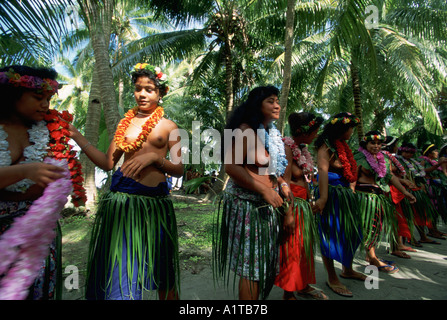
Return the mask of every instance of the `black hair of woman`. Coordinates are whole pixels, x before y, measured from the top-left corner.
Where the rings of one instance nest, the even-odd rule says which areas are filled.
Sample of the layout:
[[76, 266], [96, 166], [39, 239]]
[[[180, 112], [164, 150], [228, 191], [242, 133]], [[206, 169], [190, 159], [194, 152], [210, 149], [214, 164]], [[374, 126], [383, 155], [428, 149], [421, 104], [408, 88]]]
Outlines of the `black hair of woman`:
[[290, 128], [291, 136], [295, 137], [301, 134], [309, 134], [316, 130], [320, 127], [323, 122], [323, 118], [308, 112], [302, 112], [298, 113], [294, 112], [288, 116], [288, 121]]
[[264, 117], [261, 110], [262, 105], [262, 101], [271, 96], [279, 96], [279, 89], [273, 86], [269, 85], [267, 86], [263, 86], [257, 87], [250, 91], [246, 100], [234, 110], [229, 119], [225, 128], [226, 129], [234, 129], [238, 128], [243, 123], [247, 123], [253, 130], [257, 130], [262, 122]]
[[[19, 85], [15, 85], [11, 83], [7, 82], [0, 82], [0, 96], [2, 96], [2, 106], [0, 109], [0, 116], [3, 118], [8, 118], [12, 113], [15, 107], [15, 103], [20, 99], [24, 92], [31, 91], [35, 91], [39, 90], [26, 87]], [[21, 65], [12, 65], [0, 68], [0, 72], [1, 74], [12, 72], [17, 74], [21, 76], [21, 77], [25, 76], [36, 77], [41, 79], [45, 79], [56, 80], [58, 74], [54, 69], [42, 67], [33, 67]]]
[[168, 87], [166, 83], [161, 83], [160, 79], [155, 73], [150, 70], [144, 69], [139, 69], [141, 70], [136, 70], [131, 73], [131, 80], [134, 85], [138, 78], [143, 77], [147, 77], [154, 82], [154, 84], [159, 91], [159, 93], [160, 97], [164, 97], [167, 93], [168, 91]]
[[396, 138], [392, 136], [387, 136], [385, 139], [384, 143], [383, 141], [382, 149], [389, 152], [393, 152], [395, 147], [398, 142], [398, 138]]
[[322, 146], [326, 139], [333, 147], [335, 140], [339, 139], [351, 128], [355, 127], [359, 124], [360, 120], [354, 115], [350, 113], [346, 112], [342, 112], [335, 115], [326, 123], [323, 129], [323, 132], [319, 135], [314, 144], [317, 149]]
[[378, 131], [376, 130], [371, 130], [365, 134], [363, 139], [361, 140], [359, 144], [362, 148], [366, 149], [366, 144], [367, 146], [368, 141], [377, 140], [384, 142], [386, 138]]

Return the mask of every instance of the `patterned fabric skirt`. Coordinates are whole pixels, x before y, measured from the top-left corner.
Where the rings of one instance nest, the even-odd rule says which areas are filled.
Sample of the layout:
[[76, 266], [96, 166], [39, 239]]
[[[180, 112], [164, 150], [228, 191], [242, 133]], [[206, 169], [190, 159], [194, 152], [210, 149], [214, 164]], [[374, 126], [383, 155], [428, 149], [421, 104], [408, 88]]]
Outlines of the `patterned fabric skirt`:
[[280, 272], [275, 281], [275, 285], [289, 292], [304, 290], [310, 284], [316, 284], [313, 252], [314, 232], [315, 227], [314, 218], [310, 205], [307, 200], [307, 188], [290, 183], [290, 187], [294, 195], [295, 230], [294, 234], [282, 237], [280, 251]]
[[[316, 214], [317, 223], [320, 240], [320, 247], [322, 255], [328, 258], [336, 260], [346, 267], [351, 267], [355, 253], [359, 246], [362, 240], [361, 216], [360, 215], [358, 198], [348, 186], [347, 182], [342, 179], [341, 175], [329, 171], [328, 176], [329, 181], [328, 198], [325, 208], [321, 214]], [[316, 187], [316, 198], [319, 199], [319, 189]]]
[[129, 178], [123, 177], [119, 169], [113, 176], [111, 189], [103, 195], [100, 200], [93, 229], [89, 253], [86, 298], [90, 300], [138, 300], [142, 299], [143, 290], [180, 290], [179, 278], [178, 240], [176, 220], [172, 201], [169, 196], [169, 190], [166, 183], [161, 183], [156, 187], [147, 187]]
[[214, 217], [213, 246], [213, 272], [215, 280], [223, 279], [225, 285], [229, 285], [230, 277], [230, 271], [234, 272], [233, 288], [235, 288], [237, 276], [253, 281], [259, 282], [259, 287], [261, 299], [267, 298], [273, 286], [279, 267], [279, 235], [281, 222], [279, 213], [264, 201], [260, 195], [237, 186], [230, 180], [220, 198], [219, 205]]
[[[49, 254], [47, 258], [42, 261], [41, 267], [34, 283], [29, 289], [29, 294], [27, 299], [32, 300], [40, 300], [61, 299], [62, 291], [62, 264], [61, 260], [62, 256], [61, 251], [62, 235], [59, 223], [58, 222], [56, 229], [56, 237], [49, 247]], [[32, 203], [32, 201], [22, 201], [18, 202], [12, 201], [0, 201], [0, 237], [13, 224], [15, 219], [21, 216], [25, 215]]]

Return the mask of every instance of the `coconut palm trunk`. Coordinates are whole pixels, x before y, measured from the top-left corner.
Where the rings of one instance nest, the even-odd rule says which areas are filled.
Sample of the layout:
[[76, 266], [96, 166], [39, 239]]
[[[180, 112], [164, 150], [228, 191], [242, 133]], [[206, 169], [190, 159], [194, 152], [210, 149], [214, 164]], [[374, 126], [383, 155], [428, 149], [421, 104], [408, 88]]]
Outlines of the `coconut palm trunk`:
[[354, 105], [354, 113], [360, 120], [360, 122], [357, 127], [358, 139], [359, 143], [360, 142], [364, 135], [364, 131], [362, 115], [361, 93], [361, 89], [359, 75], [359, 71], [352, 59], [350, 64], [352, 84], [353, 89]]
[[281, 91], [280, 104], [281, 108], [280, 117], [278, 123], [278, 128], [283, 135], [284, 132], [285, 120], [286, 116], [288, 96], [289, 94], [291, 83], [292, 56], [293, 38], [294, 25], [295, 17], [295, 10], [296, 0], [288, 0], [287, 5], [286, 21], [285, 36], [285, 48], [284, 59], [282, 93]]

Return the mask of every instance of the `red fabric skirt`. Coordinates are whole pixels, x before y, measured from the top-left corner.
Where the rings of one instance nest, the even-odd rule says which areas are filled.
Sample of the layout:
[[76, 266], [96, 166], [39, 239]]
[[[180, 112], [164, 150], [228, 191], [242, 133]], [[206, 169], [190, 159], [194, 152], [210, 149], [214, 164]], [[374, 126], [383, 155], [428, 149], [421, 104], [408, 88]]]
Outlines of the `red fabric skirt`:
[[398, 190], [394, 185], [391, 185], [390, 188], [392, 200], [393, 202], [396, 206], [398, 225], [398, 236], [401, 236], [407, 238], [411, 238], [411, 233], [409, 227], [402, 209], [401, 202], [405, 197], [403, 193]]
[[[295, 216], [295, 235], [288, 236], [282, 243], [280, 249], [280, 271], [275, 281], [275, 285], [289, 292], [304, 290], [308, 284], [315, 284], [315, 270], [313, 254], [310, 257], [306, 256], [303, 241], [302, 223], [300, 219], [300, 214], [297, 212]], [[306, 188], [291, 183], [290, 187], [295, 197], [298, 198], [307, 199], [307, 192]]]

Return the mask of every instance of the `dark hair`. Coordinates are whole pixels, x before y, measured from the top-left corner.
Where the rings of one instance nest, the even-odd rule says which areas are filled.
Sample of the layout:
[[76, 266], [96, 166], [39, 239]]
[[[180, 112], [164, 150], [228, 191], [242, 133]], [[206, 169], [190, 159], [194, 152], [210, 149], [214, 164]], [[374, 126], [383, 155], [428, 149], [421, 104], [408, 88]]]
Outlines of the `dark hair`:
[[247, 123], [253, 130], [257, 130], [259, 126], [263, 121], [264, 117], [261, 111], [262, 101], [269, 97], [273, 95], [278, 96], [280, 90], [273, 86], [261, 86], [263, 87], [258, 87], [251, 90], [246, 101], [244, 102], [234, 110], [229, 119], [225, 128], [226, 129], [235, 129], [239, 127], [242, 123]]
[[383, 141], [382, 149], [389, 152], [393, 152], [397, 144], [398, 140], [399, 139], [392, 136], [387, 136], [384, 142]]
[[423, 156], [427, 156], [429, 154], [433, 151], [437, 149], [436, 145], [429, 143], [427, 144], [425, 144], [422, 148], [422, 154]]
[[398, 155], [400, 155], [404, 152], [409, 152], [409, 150], [414, 150], [415, 153], [417, 150], [416, 146], [413, 144], [409, 142], [403, 142], [399, 148], [398, 151]]
[[160, 97], [164, 97], [167, 93], [168, 91], [168, 87], [166, 83], [160, 83], [160, 79], [156, 76], [156, 74], [149, 70], [144, 69], [140, 69], [136, 71], [133, 71], [131, 74], [132, 83], [135, 84], [139, 77], [147, 77], [154, 82], [155, 85], [159, 92]]
[[[323, 145], [326, 139], [331, 145], [335, 147], [334, 142], [346, 133], [349, 129], [358, 126], [358, 118], [352, 114], [345, 112], [337, 114], [330, 119], [325, 125], [323, 129], [323, 132], [319, 135], [314, 144], [317, 150]], [[352, 120], [345, 124], [343, 121], [334, 121], [334, 120], [343, 118], [348, 118]], [[332, 121], [336, 123], [332, 123]]]
[[[323, 121], [323, 117], [318, 117], [311, 113], [307, 112], [302, 112], [298, 113], [294, 112], [288, 116], [288, 121], [290, 128], [291, 135], [294, 137], [304, 133], [310, 133], [318, 129], [321, 125]], [[312, 125], [308, 126], [311, 121], [315, 121]]]
[[[365, 137], [375, 135], [382, 136], [382, 135], [379, 131], [375, 130], [374, 130], [367, 132], [365, 135]], [[369, 141], [365, 141], [363, 138], [359, 143], [360, 147], [365, 148], [366, 150], [366, 146], [368, 142]]]
[[441, 157], [442, 155], [443, 157], [447, 156], [447, 144], [446, 144], [442, 146], [439, 152], [439, 156]]
[[[13, 111], [15, 103], [20, 99], [24, 92], [36, 91], [32, 89], [19, 86], [15, 86], [8, 84], [0, 84], [0, 95], [3, 99], [2, 103], [2, 107], [0, 109], [0, 117], [9, 117]], [[25, 75], [38, 77], [43, 79], [48, 78], [46, 79], [56, 80], [57, 76], [57, 73], [54, 69], [41, 67], [37, 68], [27, 66], [19, 65], [13, 65], [0, 68], [0, 72], [7, 72], [12, 69], [21, 76]]]

